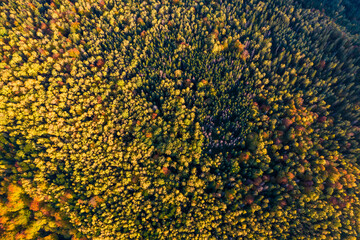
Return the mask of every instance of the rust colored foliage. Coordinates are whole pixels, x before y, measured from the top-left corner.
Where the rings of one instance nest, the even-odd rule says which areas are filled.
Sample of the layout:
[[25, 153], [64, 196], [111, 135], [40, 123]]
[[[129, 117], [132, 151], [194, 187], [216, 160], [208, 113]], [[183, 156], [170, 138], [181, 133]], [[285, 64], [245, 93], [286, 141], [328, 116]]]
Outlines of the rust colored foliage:
[[104, 66], [105, 62], [103, 59], [99, 59], [98, 61], [97, 59], [96, 65], [99, 69], [100, 68]]
[[254, 197], [251, 195], [246, 195], [245, 200], [245, 204], [248, 204], [249, 205], [253, 203], [254, 201]]

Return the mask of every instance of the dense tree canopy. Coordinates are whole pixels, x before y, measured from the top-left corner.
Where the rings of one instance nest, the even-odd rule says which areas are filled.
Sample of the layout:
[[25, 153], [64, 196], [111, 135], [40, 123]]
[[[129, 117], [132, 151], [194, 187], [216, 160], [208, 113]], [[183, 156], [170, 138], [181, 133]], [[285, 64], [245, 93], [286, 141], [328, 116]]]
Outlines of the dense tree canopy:
[[2, 0], [0, 5], [0, 236], [4, 239], [350, 239], [360, 239], [360, 90], [359, 81], [360, 53], [358, 36], [341, 27], [320, 11], [305, 8], [296, 1], [276, 0], [149, 0], [145, 1], [131, 0]]
[[300, 3], [302, 7], [308, 8], [312, 8], [320, 10], [323, 13], [332, 18], [335, 22], [344, 27], [349, 31], [354, 34], [360, 35], [360, 1], [356, 0], [318, 0], [314, 1], [302, 0], [294, 0], [299, 3]]

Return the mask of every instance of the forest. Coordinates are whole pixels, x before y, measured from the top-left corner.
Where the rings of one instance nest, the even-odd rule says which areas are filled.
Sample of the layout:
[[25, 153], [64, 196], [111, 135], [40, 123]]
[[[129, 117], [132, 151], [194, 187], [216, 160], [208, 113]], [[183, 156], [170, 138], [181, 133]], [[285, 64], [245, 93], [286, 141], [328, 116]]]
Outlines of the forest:
[[202, 239], [216, 240], [255, 239], [303, 239], [360, 240], [360, 2], [353, 0], [57, 0], [0, 0], [0, 240], [33, 240]]

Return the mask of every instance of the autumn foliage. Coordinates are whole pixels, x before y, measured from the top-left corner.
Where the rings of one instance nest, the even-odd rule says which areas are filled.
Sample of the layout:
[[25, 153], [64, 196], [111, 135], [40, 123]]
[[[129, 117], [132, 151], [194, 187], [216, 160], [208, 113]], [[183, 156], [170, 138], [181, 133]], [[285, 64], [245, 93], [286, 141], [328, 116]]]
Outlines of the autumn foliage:
[[[298, 4], [299, 0], [190, 0], [138, 1], [82, 0], [76, 1], [8, 0], [0, 3], [0, 239], [93, 239], [97, 240], [112, 239], [360, 239], [360, 233], [360, 86], [360, 60], [359, 37], [341, 20], [327, 17], [328, 7], [323, 12]], [[347, 1], [343, 1], [347, 14], [351, 13]]]

